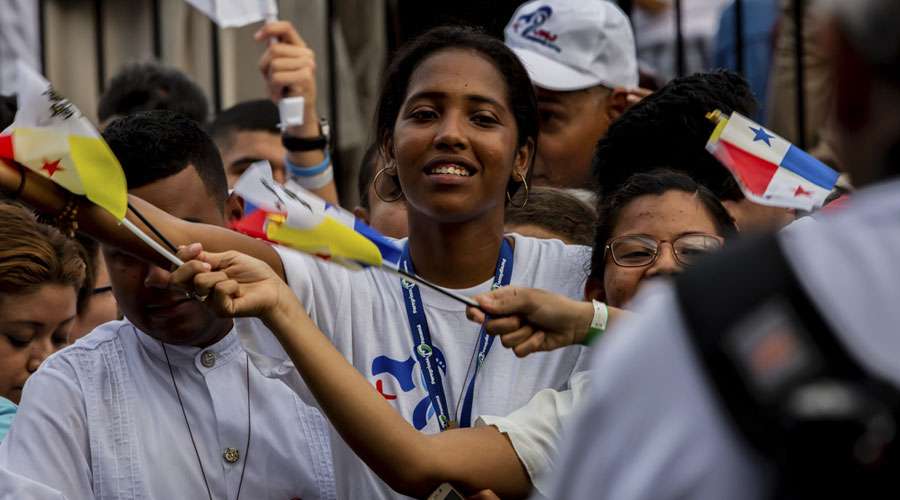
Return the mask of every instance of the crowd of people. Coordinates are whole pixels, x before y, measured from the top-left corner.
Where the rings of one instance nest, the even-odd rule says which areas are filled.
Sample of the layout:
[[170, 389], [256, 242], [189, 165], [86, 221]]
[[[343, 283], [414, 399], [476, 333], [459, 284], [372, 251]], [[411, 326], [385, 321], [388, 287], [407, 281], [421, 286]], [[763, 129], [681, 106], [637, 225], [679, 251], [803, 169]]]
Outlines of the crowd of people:
[[[358, 184], [360, 207], [343, 207], [399, 245], [398, 267], [473, 301], [476, 306], [372, 267], [357, 271], [244, 233], [252, 206], [233, 189], [250, 165], [267, 160], [274, 180], [289, 192], [308, 191], [338, 206], [327, 123], [316, 111], [315, 55], [288, 21], [268, 21], [254, 36], [266, 48], [258, 64], [270, 98], [239, 103], [211, 117], [202, 91], [179, 71], [154, 63], [132, 64], [112, 79], [98, 106], [99, 128], [127, 178], [129, 220], [160, 242], [173, 245], [183, 265], [175, 267], [103, 209], [13, 161], [0, 161], [0, 498], [341, 498], [607, 498], [614, 499], [896, 496], [900, 407], [898, 253], [900, 249], [900, 120], [893, 111], [900, 102], [900, 8], [891, 0], [836, 2], [823, 9], [822, 47], [835, 65], [831, 103], [839, 162], [857, 190], [814, 213], [761, 204], [745, 197], [737, 180], [705, 147], [716, 125], [706, 117], [712, 110], [758, 117], [758, 103], [747, 80], [731, 71], [713, 70], [673, 79], [654, 91], [641, 88], [633, 21], [611, 1], [530, 0], [513, 13], [501, 40], [469, 26], [434, 27], [403, 46], [386, 69]], [[304, 97], [303, 125], [284, 126], [279, 100]], [[0, 130], [14, 122], [15, 100], [0, 101]]]

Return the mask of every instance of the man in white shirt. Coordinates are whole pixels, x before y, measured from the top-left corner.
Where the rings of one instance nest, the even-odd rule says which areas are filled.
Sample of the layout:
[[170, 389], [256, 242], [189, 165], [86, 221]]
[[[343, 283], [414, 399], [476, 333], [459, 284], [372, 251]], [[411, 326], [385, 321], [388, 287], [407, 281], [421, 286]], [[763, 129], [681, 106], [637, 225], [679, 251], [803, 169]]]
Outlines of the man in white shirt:
[[[70, 498], [332, 498], [336, 497], [327, 424], [318, 411], [306, 405], [284, 384], [261, 376], [242, 348], [230, 320], [218, 318], [194, 297], [169, 289], [168, 272], [113, 248], [104, 248], [113, 288], [126, 320], [104, 324], [72, 346], [47, 360], [27, 383], [15, 423], [0, 447], [0, 467], [58, 490]], [[105, 137], [123, 165], [131, 192], [179, 218], [223, 226], [226, 182], [221, 160], [211, 139], [189, 118], [167, 111], [155, 111], [122, 118], [106, 128]]]
[[534, 169], [534, 184], [583, 189], [591, 187], [591, 162], [596, 143], [605, 134], [609, 124], [647, 92], [638, 90], [638, 71], [634, 37], [628, 17], [612, 2], [604, 0], [534, 0], [523, 4], [516, 11], [505, 28], [505, 42], [520, 58], [535, 86], [541, 119]]
[[[688, 334], [683, 310], [672, 287], [657, 287], [638, 298], [636, 319], [625, 323], [597, 347], [591, 395], [568, 440], [552, 492], [554, 498], [670, 499], [753, 499], [770, 497], [776, 485], [772, 461], [759, 455], [738, 430]], [[895, 110], [900, 106], [900, 33], [895, 29], [900, 20], [900, 6], [894, 0], [870, 0], [862, 2], [835, 2], [827, 43], [838, 64], [835, 83], [837, 117], [841, 128], [842, 154], [856, 185], [872, 186], [857, 194], [847, 211], [784, 232], [777, 238], [793, 273], [844, 349], [869, 373], [900, 388], [900, 338], [895, 333], [900, 320], [900, 269], [895, 257], [900, 254], [900, 157], [900, 121]]]

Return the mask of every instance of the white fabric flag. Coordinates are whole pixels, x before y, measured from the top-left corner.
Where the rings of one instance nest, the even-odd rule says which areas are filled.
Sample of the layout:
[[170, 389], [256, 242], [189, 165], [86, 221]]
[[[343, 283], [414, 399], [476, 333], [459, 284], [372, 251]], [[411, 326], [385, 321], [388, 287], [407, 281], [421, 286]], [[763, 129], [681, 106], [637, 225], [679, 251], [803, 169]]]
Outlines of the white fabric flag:
[[186, 1], [212, 19], [221, 28], [239, 27], [265, 20], [273, 20], [277, 18], [278, 10], [275, 0], [188, 0]]

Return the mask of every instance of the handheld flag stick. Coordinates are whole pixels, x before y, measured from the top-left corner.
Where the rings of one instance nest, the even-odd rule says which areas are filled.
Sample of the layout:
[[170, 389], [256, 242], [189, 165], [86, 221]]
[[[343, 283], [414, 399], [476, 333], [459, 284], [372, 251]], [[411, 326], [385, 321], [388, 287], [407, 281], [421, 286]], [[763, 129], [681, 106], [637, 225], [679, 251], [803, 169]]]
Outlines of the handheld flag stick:
[[446, 289], [414, 274], [412, 274], [392, 264], [385, 262], [380, 268], [400, 276], [407, 280], [432, 289], [446, 296], [472, 307], [480, 308], [480, 305], [472, 299]]
[[154, 250], [176, 266], [180, 266], [185, 263], [142, 231], [125, 217], [120, 221], [122, 225]]

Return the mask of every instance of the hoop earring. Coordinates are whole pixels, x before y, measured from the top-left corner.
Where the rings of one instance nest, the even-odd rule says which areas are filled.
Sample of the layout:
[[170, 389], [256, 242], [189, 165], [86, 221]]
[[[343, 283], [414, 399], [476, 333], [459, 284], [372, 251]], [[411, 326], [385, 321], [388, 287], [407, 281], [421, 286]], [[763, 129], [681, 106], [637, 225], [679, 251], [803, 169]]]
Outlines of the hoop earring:
[[394, 198], [390, 199], [386, 199], [381, 196], [377, 187], [377, 183], [378, 179], [387, 169], [387, 167], [382, 167], [376, 174], [372, 182], [372, 184], [376, 197], [383, 202], [387, 203], [391, 203], [397, 201], [403, 197], [402, 191]]
[[523, 203], [519, 206], [514, 205], [512, 202], [511, 197], [508, 191], [506, 192], [506, 196], [510, 206], [514, 208], [521, 209], [525, 208], [527, 205], [529, 197], [529, 190], [526, 179], [522, 176], [522, 183], [524, 187], [525, 191], [525, 199]]

